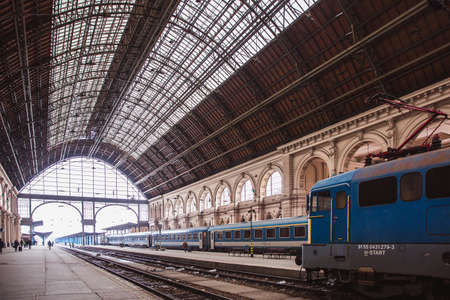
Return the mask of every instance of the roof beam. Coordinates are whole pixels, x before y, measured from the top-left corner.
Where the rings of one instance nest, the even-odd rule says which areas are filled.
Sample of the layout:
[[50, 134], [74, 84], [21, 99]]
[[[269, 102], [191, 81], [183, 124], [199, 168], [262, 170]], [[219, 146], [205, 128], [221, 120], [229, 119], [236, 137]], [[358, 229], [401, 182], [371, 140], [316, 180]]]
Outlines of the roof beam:
[[[128, 52], [120, 58], [121, 63], [126, 62], [128, 63], [124, 66], [120, 66], [114, 77], [122, 80], [121, 77], [124, 71], [127, 76], [124, 83], [119, 86], [121, 87], [116, 96], [110, 95], [109, 90], [113, 89], [115, 80], [112, 80], [104, 86], [104, 91], [105, 99], [100, 99], [99, 104], [101, 105], [108, 100], [108, 104], [112, 102], [111, 107], [101, 127], [97, 129], [94, 139], [94, 143], [91, 147], [88, 154], [91, 157], [95, 155], [105, 135], [110, 123], [113, 121], [115, 113], [119, 106], [128, 89], [137, 75], [150, 52], [169, 19], [180, 0], [172, 0], [170, 1], [161, 1], [157, 3], [162, 6], [160, 14], [158, 15], [159, 21], [155, 24], [154, 20], [152, 20], [152, 24], [151, 31], [139, 52], [139, 54], [136, 58], [127, 56]], [[90, 126], [93, 126], [94, 119], [90, 121]], [[138, 28], [138, 33], [141, 33], [142, 28]], [[144, 17], [142, 21], [147, 21]], [[128, 44], [124, 46], [128, 48]]]
[[36, 148], [36, 139], [34, 121], [33, 104], [33, 100], [31, 92], [30, 64], [29, 63], [27, 39], [27, 31], [24, 16], [23, 6], [24, 6], [23, 0], [19, 1], [11, 0], [14, 14], [14, 23], [16, 35], [16, 40], [21, 71], [23, 93], [26, 113], [26, 119], [28, 130], [28, 136], [30, 144], [30, 148], [33, 171], [34, 175], [38, 173], [38, 166]]
[[19, 193], [17, 198], [30, 199], [51, 200], [62, 201], [66, 201], [89, 202], [96, 202], [120, 204], [143, 204], [147, 205], [149, 201], [145, 200], [135, 200], [115, 198], [101, 198], [87, 197], [71, 196], [55, 195], [35, 194], [23, 193]]
[[[152, 176], [169, 165], [176, 160], [223, 133], [234, 126], [238, 123], [252, 115], [259, 110], [281, 98], [328, 69], [363, 48], [368, 44], [374, 41], [419, 14], [428, 7], [428, 0], [422, 0], [421, 2], [403, 13], [394, 19], [388, 22], [381, 27], [346, 49], [302, 76], [288, 85], [259, 103], [247, 111], [243, 113], [203, 139], [188, 148], [148, 174], [148, 176]], [[320, 105], [316, 108], [312, 110], [314, 112], [325, 106], [335, 102], [336, 98], [334, 99]], [[155, 186], [144, 191], [146, 193], [154, 189]], [[281, 125], [276, 127], [278, 131]], [[248, 140], [243, 144], [248, 144]], [[272, 133], [273, 129], [268, 132]], [[227, 155], [230, 151], [225, 152]], [[284, 124], [291, 123], [289, 121]]]

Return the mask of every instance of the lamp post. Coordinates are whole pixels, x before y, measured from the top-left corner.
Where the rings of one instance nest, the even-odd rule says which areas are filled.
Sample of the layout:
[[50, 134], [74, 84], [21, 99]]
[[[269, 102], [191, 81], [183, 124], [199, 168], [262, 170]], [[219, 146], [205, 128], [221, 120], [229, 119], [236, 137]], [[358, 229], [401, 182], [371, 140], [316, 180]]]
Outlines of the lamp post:
[[254, 257], [253, 241], [253, 237], [252, 230], [253, 232], [252, 224], [253, 214], [254, 212], [256, 217], [256, 213], [254, 209], [252, 208], [247, 212], [250, 213], [250, 256], [253, 257]]

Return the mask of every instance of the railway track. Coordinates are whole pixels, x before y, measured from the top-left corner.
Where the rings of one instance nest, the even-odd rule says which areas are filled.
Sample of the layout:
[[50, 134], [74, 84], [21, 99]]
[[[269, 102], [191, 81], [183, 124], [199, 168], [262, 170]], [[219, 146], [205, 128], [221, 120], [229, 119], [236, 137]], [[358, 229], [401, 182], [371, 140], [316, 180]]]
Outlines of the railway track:
[[[85, 251], [79, 251], [72, 249], [63, 248], [64, 250], [69, 252], [73, 255], [126, 280], [131, 282], [152, 293], [164, 299], [177, 300], [187, 300], [208, 299], [227, 300], [236, 299], [233, 295], [202, 287], [197, 287], [190, 283], [187, 283], [157, 275], [151, 272], [144, 271], [141, 269], [103, 257], [90, 254]], [[243, 297], [240, 299], [248, 299]]]
[[224, 280], [249, 286], [254, 286], [268, 290], [279, 292], [294, 296], [299, 295], [316, 299], [323, 298], [335, 291], [326, 287], [321, 280], [317, 280], [317, 284], [309, 285], [304, 280], [293, 278], [239, 271], [222, 269], [218, 268], [214, 269], [203, 267], [199, 265], [185, 264], [177, 262], [175, 263], [158, 256], [154, 257], [147, 255], [118, 250], [105, 249], [90, 247], [83, 247], [82, 249], [123, 260], [144, 264], [152, 267], [164, 269], [175, 270], [195, 275]]

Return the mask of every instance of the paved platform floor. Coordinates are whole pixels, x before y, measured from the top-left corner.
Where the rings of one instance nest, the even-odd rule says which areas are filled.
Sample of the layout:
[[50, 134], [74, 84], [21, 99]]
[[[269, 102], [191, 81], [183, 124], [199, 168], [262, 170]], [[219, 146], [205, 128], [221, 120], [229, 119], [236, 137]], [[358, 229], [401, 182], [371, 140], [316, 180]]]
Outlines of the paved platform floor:
[[254, 257], [246, 256], [234, 256], [221, 252], [213, 252], [197, 251], [185, 252], [181, 250], [171, 250], [167, 249], [163, 251], [157, 251], [152, 248], [142, 248], [124, 247], [99, 245], [94, 247], [117, 249], [133, 252], [168, 257], [172, 257], [175, 259], [180, 259], [184, 261], [189, 260], [201, 261], [206, 263], [210, 262], [211, 267], [220, 267], [220, 265], [228, 266], [230, 269], [234, 269], [230, 266], [235, 266], [238, 270], [247, 271], [257, 271], [260, 273], [267, 273], [275, 275], [299, 278], [300, 267], [295, 264], [295, 258], [294, 256], [277, 259], [264, 257], [260, 254], [255, 254]]
[[21, 252], [16, 252], [11, 248], [5, 248], [0, 256], [0, 300], [16, 300], [23, 299], [46, 300], [95, 300], [100, 299], [117, 300], [160, 299], [133, 285], [117, 277], [76, 258], [56, 247], [51, 250], [40, 246], [34, 246], [31, 250], [25, 249]]

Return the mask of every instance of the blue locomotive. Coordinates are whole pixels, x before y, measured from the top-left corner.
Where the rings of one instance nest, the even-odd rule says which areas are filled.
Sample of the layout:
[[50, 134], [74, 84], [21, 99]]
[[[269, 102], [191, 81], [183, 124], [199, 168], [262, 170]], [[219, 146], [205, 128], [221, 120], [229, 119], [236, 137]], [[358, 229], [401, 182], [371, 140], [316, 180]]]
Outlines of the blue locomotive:
[[308, 212], [308, 243], [302, 245], [302, 266], [307, 270], [325, 270], [331, 279], [343, 282], [357, 282], [365, 294], [392, 295], [405, 291], [411, 294], [422, 291], [428, 284], [448, 284], [450, 277], [450, 149], [443, 149], [402, 158], [355, 170], [317, 182], [312, 188], [307, 202]]

